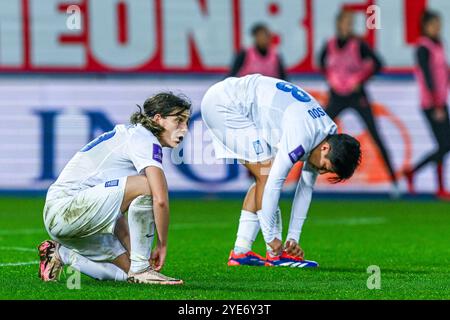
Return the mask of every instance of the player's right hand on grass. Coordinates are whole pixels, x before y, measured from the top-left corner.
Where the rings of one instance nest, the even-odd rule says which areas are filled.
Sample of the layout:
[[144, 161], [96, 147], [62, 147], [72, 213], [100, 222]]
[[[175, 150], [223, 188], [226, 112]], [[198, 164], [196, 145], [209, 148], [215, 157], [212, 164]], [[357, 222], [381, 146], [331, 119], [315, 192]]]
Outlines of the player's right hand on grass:
[[287, 240], [285, 244], [285, 249], [286, 253], [292, 256], [303, 258], [304, 258], [304, 252], [297, 242], [291, 239], [289, 240]]
[[151, 252], [150, 264], [154, 270], [159, 272], [162, 268], [165, 262], [166, 255], [167, 251], [167, 247], [165, 246], [158, 245], [152, 253]]

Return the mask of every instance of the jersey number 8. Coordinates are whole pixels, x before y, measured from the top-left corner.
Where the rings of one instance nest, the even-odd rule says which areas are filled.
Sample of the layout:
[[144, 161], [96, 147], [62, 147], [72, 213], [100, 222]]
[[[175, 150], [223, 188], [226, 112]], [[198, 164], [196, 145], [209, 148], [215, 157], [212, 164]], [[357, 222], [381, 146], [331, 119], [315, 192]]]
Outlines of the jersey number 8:
[[277, 88], [285, 92], [291, 92], [292, 96], [297, 100], [301, 102], [307, 102], [311, 101], [311, 97], [304, 91], [300, 89], [296, 86], [290, 83], [286, 82], [278, 82], [276, 85]]

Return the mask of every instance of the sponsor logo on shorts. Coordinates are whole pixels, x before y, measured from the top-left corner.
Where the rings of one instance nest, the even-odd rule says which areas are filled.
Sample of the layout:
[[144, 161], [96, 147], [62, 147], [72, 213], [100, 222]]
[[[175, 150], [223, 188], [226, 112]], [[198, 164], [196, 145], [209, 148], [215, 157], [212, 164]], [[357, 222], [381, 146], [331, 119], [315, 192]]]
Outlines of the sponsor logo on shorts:
[[158, 161], [156, 162], [162, 163], [162, 159], [163, 155], [162, 152], [162, 148], [161, 146], [157, 144], [153, 144], [153, 157], [152, 155], [153, 160]]
[[107, 181], [105, 184], [105, 188], [109, 187], [113, 187], [118, 186], [119, 182], [119, 180], [117, 179], [115, 180]]
[[305, 151], [302, 145], [299, 145], [298, 147], [293, 150], [294, 151], [289, 152], [289, 156], [290, 160], [294, 163], [300, 160], [300, 159], [305, 153]]
[[253, 142], [253, 146], [255, 150], [255, 153], [258, 155], [264, 152], [263, 148], [261, 144], [260, 140], [257, 140]]

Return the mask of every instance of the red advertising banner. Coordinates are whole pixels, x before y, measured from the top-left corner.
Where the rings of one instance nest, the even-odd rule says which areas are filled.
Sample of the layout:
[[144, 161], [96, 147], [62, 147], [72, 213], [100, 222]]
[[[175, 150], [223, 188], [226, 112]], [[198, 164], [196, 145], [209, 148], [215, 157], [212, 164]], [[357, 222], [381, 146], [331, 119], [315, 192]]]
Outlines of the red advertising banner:
[[68, 71], [89, 72], [226, 72], [237, 51], [251, 44], [250, 28], [256, 23], [263, 22], [273, 31], [273, 38], [290, 72], [315, 72], [318, 55], [326, 40], [334, 34], [336, 14], [344, 7], [355, 12], [355, 30], [381, 55], [389, 72], [410, 71], [414, 63], [414, 44], [419, 34], [419, 18], [424, 8], [428, 7], [438, 11], [444, 22], [444, 42], [449, 42], [450, 32], [446, 32], [450, 23], [450, 1], [443, 0], [213, 0], [15, 0], [0, 1], [0, 72], [64, 72]]

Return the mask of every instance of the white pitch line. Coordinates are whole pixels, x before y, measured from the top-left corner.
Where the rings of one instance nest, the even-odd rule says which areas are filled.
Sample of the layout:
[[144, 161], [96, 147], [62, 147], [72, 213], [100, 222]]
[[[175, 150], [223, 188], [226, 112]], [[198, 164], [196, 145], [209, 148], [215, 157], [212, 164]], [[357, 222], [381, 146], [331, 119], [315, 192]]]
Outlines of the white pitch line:
[[24, 247], [10, 247], [2, 246], [1, 248], [0, 246], [0, 250], [9, 251], [15, 251], [32, 252], [37, 252], [37, 249], [33, 249]]
[[4, 267], [21, 266], [32, 265], [39, 264], [39, 262], [37, 261], [30, 261], [28, 262], [24, 262], [8, 263], [0, 263], [0, 267]]
[[[38, 264], [40, 262], [36, 261], [31, 261], [27, 262], [22, 262], [4, 263], [0, 263], [0, 267], [6, 267], [21, 266]], [[36, 250], [34, 249], [23, 247], [0, 247], [0, 250], [11, 251], [15, 251], [32, 252], [36, 252]]]
[[29, 234], [35, 234], [46, 233], [45, 229], [43, 228], [36, 229], [38, 228], [34, 229], [16, 229], [4, 230], [0, 230], [0, 235], [10, 235]]
[[324, 219], [319, 219], [311, 220], [311, 223], [317, 225], [345, 225], [349, 226], [364, 225], [368, 225], [383, 224], [387, 222], [387, 219], [383, 217], [355, 217], [353, 218], [346, 218]]
[[227, 228], [231, 226], [231, 224], [221, 223], [177, 223], [172, 225], [171, 226], [170, 224], [169, 229], [174, 230], [181, 230], [201, 228], [209, 228], [214, 229]]
[[[356, 225], [363, 225], [382, 224], [387, 222], [387, 219], [383, 217], [355, 217], [353, 218], [343, 218], [321, 219], [315, 219], [311, 220], [311, 224], [322, 225], [347, 225], [351, 226]], [[217, 229], [228, 228], [233, 224], [225, 223], [174, 223], [168, 227], [172, 230], [181, 230], [194, 229], [198, 228], [201, 229], [206, 228]], [[37, 234], [46, 233], [46, 230], [43, 228], [37, 228], [35, 229], [20, 229], [0, 230], [0, 235], [6, 235]]]
[[[231, 224], [221, 223], [174, 223], [168, 227], [173, 230], [180, 230], [202, 228], [209, 228], [214, 229], [227, 228], [231, 226]], [[0, 230], [0, 236], [5, 235], [17, 235], [40, 234], [42, 233], [46, 234], [45, 228], [39, 228], [34, 229], [20, 229]]]

